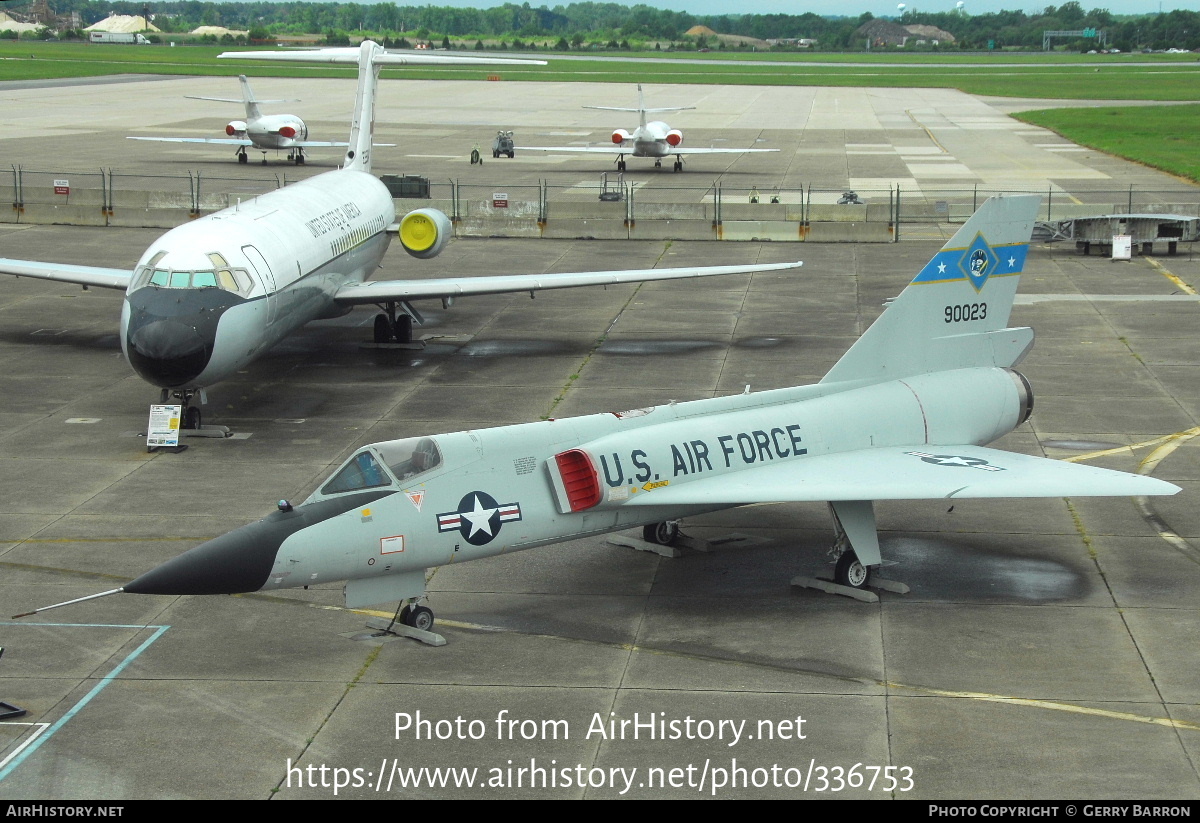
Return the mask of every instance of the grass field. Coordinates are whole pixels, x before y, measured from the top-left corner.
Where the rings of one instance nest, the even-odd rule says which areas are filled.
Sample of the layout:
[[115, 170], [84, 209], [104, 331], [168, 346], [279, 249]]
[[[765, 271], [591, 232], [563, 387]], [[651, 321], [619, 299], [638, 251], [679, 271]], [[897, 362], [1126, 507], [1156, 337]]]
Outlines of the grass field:
[[[595, 82], [665, 84], [794, 85], [903, 88], [954, 88], [974, 95], [1107, 101], [1200, 101], [1200, 62], [1195, 55], [962, 54], [883, 54], [714, 53], [671, 56], [655, 52], [621, 55], [622, 59], [593, 59], [580, 55], [529, 54], [549, 62], [546, 66], [478, 68], [464, 66], [387, 68], [385, 78], [482, 80], [493, 74], [510, 81]], [[143, 46], [0, 41], [0, 81], [98, 76], [121, 73], [225, 76], [352, 77], [357, 69], [349, 66], [302, 66], [283, 63], [221, 60], [216, 57], [229, 46]], [[1095, 108], [1052, 110], [1021, 115], [1025, 121], [1051, 128], [1071, 140], [1200, 182], [1200, 164], [1194, 154], [1194, 135], [1200, 106], [1166, 106], [1149, 109]]]
[[1180, 105], [1127, 108], [1111, 107], [1080, 109], [1055, 109], [1026, 112], [1015, 116], [1022, 121], [1053, 130], [1076, 143], [1151, 166], [1190, 180], [1200, 182], [1200, 157], [1195, 152], [1197, 127], [1200, 122], [1200, 105]]

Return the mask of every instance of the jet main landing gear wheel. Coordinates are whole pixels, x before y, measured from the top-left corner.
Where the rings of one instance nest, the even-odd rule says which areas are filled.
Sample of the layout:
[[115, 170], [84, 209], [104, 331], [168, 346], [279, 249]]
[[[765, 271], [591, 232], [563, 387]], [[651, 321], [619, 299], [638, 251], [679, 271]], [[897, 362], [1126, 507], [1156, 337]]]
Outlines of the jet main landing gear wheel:
[[643, 539], [647, 542], [659, 545], [671, 545], [678, 537], [680, 533], [679, 520], [648, 524], [643, 527]]
[[863, 564], [852, 550], [847, 550], [840, 555], [836, 563], [834, 577], [835, 582], [841, 585], [856, 589], [864, 589], [871, 579], [871, 569]]

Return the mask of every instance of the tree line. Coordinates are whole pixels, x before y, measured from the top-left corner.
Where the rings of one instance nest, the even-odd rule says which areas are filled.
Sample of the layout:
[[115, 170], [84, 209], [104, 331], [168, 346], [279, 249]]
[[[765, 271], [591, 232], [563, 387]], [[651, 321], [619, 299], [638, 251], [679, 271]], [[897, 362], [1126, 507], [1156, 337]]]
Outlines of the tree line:
[[[374, 35], [398, 41], [403, 34], [437, 42], [447, 37], [462, 40], [528, 40], [530, 44], [580, 48], [620, 43], [636, 47], [647, 42], [683, 43], [688, 29], [701, 24], [719, 33], [768, 40], [813, 39], [818, 50], [862, 50], [866, 40], [855, 32], [874, 17], [868, 13], [855, 17], [825, 17], [814, 14], [745, 14], [697, 15], [640, 5], [629, 7], [613, 3], [585, 2], [551, 7], [509, 3], [485, 9], [432, 6], [404, 6], [391, 3], [229, 2], [173, 1], [150, 4], [154, 25], [168, 32], [186, 32], [202, 25], [217, 25], [272, 35], [319, 33], [341, 38], [349, 33]], [[1139, 15], [1116, 16], [1103, 9], [1086, 10], [1073, 0], [1038, 12], [1010, 11], [973, 15], [960, 10], [936, 13], [909, 11], [896, 23], [933, 25], [955, 36], [954, 45], [938, 44], [938, 49], [1041, 48], [1044, 30], [1104, 30], [1109, 46], [1128, 51], [1139, 49], [1200, 48], [1200, 13], [1181, 10]], [[54, 0], [53, 7], [59, 16], [78, 11], [85, 27], [114, 13], [140, 15], [147, 4], [136, 0]], [[1054, 45], [1083, 50], [1099, 47], [1095, 39], [1055, 40]]]

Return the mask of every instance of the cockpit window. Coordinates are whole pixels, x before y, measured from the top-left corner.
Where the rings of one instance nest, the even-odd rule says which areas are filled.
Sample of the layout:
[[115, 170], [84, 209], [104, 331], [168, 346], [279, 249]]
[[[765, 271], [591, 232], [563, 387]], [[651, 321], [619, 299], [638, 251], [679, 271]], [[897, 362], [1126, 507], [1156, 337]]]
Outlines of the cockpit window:
[[428, 471], [440, 465], [442, 460], [439, 450], [433, 438], [421, 437], [376, 444], [376, 448], [394, 475], [403, 482], [411, 478]]
[[393, 482], [369, 451], [362, 451], [353, 457], [322, 489], [322, 493], [328, 495], [389, 485]]
[[179, 271], [161, 268], [144, 267], [138, 271], [135, 280], [137, 288], [149, 285], [166, 288], [187, 289], [218, 288], [245, 296], [249, 295], [253, 282], [244, 270], [228, 268], [219, 254], [214, 254], [208, 256], [221, 259], [223, 267], [217, 270], [189, 271]]

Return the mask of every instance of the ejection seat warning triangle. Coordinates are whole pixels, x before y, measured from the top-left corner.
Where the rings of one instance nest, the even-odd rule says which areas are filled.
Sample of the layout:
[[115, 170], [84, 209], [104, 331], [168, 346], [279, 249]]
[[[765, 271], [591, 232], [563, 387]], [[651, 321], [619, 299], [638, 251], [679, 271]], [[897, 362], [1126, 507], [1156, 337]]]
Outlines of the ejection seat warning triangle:
[[151, 405], [146, 438], [146, 444], [148, 449], [163, 447], [178, 447], [181, 412], [181, 405]]

